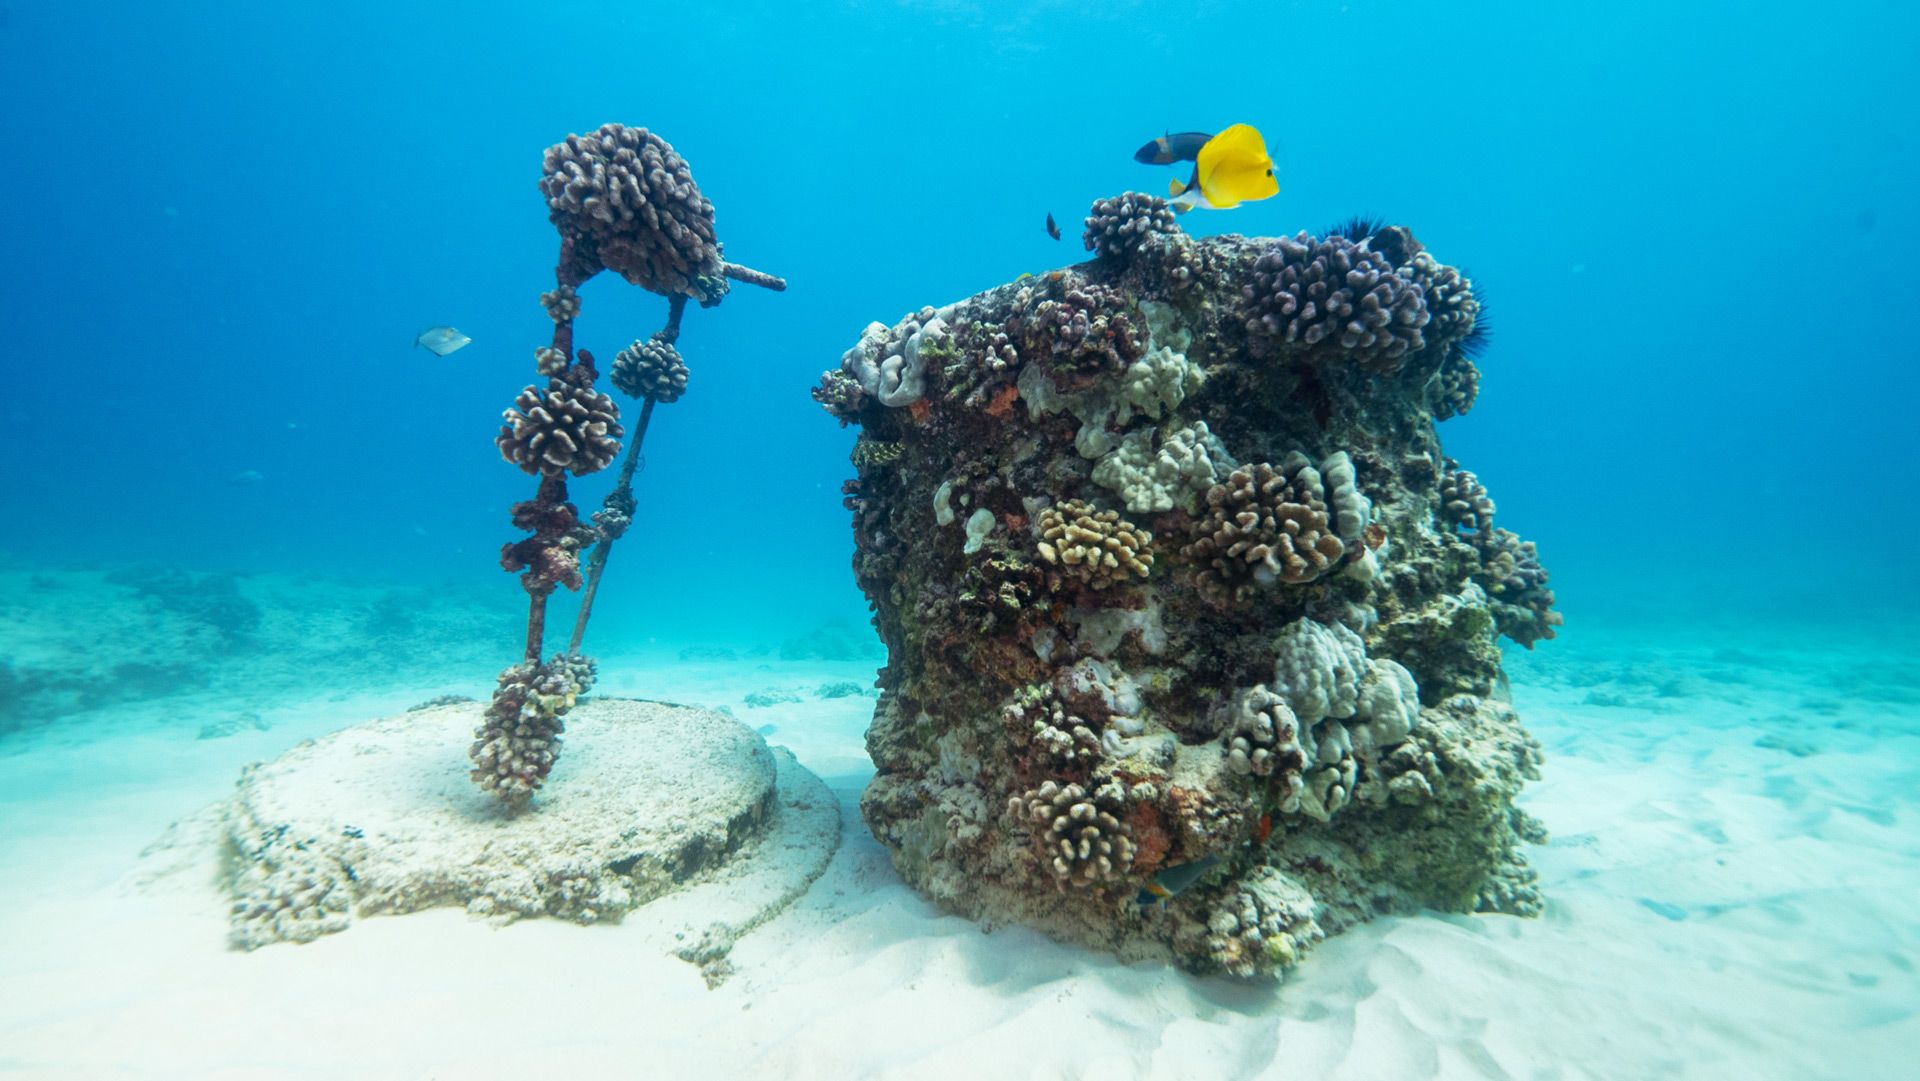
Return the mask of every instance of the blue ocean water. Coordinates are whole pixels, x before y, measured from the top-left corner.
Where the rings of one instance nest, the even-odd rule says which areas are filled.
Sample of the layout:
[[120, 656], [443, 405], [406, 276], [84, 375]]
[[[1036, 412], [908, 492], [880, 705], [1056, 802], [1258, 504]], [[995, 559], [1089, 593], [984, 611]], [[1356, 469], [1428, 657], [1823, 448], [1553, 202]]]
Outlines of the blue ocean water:
[[[693, 370], [690, 392], [652, 419], [634, 526], [609, 565], [587, 651], [672, 661], [602, 672], [616, 693], [727, 700], [836, 786], [849, 839], [824, 893], [872, 901], [820, 929], [789, 971], [764, 954], [755, 988], [888, 985], [870, 972], [804, 968], [946, 936], [912, 961], [992, 1001], [963, 1016], [985, 1018], [1062, 971], [1133, 991], [1140, 1015], [1105, 1003], [1028, 1012], [1080, 1040], [1112, 1037], [1151, 1012], [1259, 1048], [1276, 1026], [1312, 1051], [1334, 1029], [1398, 1033], [1396, 1009], [1486, 1036], [1488, 1063], [1378, 1076], [1540, 1076], [1565, 1053], [1568, 1076], [1709, 1076], [1745, 1049], [1796, 1046], [1843, 1077], [1847, 1049], [1884, 1064], [1915, 1031], [1915, 742], [1919, 728], [1914, 393], [1920, 386], [1908, 263], [1920, 244], [1920, 11], [1890, 3], [1195, 2], [588, 3], [0, 3], [0, 210], [5, 313], [0, 628], [40, 628], [0, 648], [1, 809], [0, 877], [47, 893], [110, 881], [147, 837], [226, 792], [242, 763], [446, 689], [480, 696], [518, 651], [526, 600], [496, 560], [532, 480], [499, 459], [492, 437], [552, 329], [537, 296], [552, 286], [556, 239], [536, 184], [545, 146], [610, 121], [654, 129], [690, 161], [731, 259], [787, 278], [784, 294], [738, 287], [718, 309], [688, 311], [679, 347]], [[752, 692], [863, 678], [877, 660], [840, 491], [854, 439], [807, 395], [868, 324], [1082, 259], [1079, 220], [1095, 197], [1163, 188], [1170, 174], [1130, 160], [1147, 137], [1241, 122], [1261, 128], [1280, 168], [1277, 198], [1181, 221], [1191, 234], [1285, 235], [1367, 213], [1410, 226], [1439, 258], [1469, 270], [1495, 327], [1477, 408], [1439, 429], [1446, 449], [1489, 485], [1504, 525], [1537, 542], [1567, 622], [1560, 639], [1510, 654], [1516, 704], [1548, 749], [1548, 774], [1525, 798], [1556, 834], [1536, 857], [1550, 905], [1545, 921], [1382, 920], [1341, 960], [1326, 946], [1286, 1000], [1120, 968], [945, 922], [899, 883], [856, 819], [866, 698], [836, 699], [833, 731], [750, 710]], [[92, 1043], [95, 1000], [24, 967], [0, 996], [0, 1072]], [[789, 1061], [814, 1067], [893, 1024], [807, 1014], [809, 994], [750, 999]], [[662, 324], [667, 302], [604, 274], [585, 285], [578, 341], [602, 359]], [[118, 647], [200, 622], [220, 633], [128, 656], [91, 656], [56, 633], [67, 619]], [[680, 1065], [748, 1047], [716, 1022], [670, 1050]], [[27, 656], [62, 715], [10, 714]], [[19, 898], [0, 900], [0, 948], [40, 938]], [[431, 324], [458, 326], [474, 343], [443, 359], [411, 344]], [[259, 968], [227, 987], [304, 994], [284, 970]], [[192, 620], [148, 624], [132, 593], [192, 607]], [[408, 633], [438, 636], [406, 672], [380, 670]], [[822, 669], [778, 668], [784, 642], [796, 658], [854, 643]], [[232, 673], [208, 678], [194, 658], [231, 646]], [[135, 749], [114, 755], [64, 746], [102, 733]], [[365, 618], [299, 618], [322, 603], [368, 608]], [[586, 509], [611, 485], [605, 473], [572, 483]], [[277, 655], [246, 638], [265, 607]], [[184, 750], [151, 753], [152, 719]], [[1585, 1024], [1587, 1007], [1641, 1028]], [[714, 993], [731, 1024], [748, 1007]], [[105, 596], [128, 611], [74, 611]]]
[[[1572, 624], [1606, 610], [1858, 616], [1912, 605], [1920, 570], [1895, 554], [1917, 523], [1901, 477], [1915, 464], [1905, 401], [1916, 359], [1901, 269], [1916, 240], [1913, 12], [1897, 4], [1853, 1], [1804, 5], [1290, 3], [1268, 4], [391, 5], [10, 4], [0, 16], [8, 267], [8, 552], [21, 563], [146, 559], [210, 570], [281, 571], [493, 588], [509, 619], [514, 586], [491, 567], [507, 504], [529, 485], [494, 457], [490, 434], [547, 329], [536, 295], [549, 285], [555, 242], [534, 184], [545, 145], [610, 120], [650, 126], [676, 143], [714, 204], [729, 256], [788, 277], [784, 296], [744, 290], [686, 323], [693, 388], [650, 432], [638, 530], [607, 579], [606, 631], [706, 638], [770, 635], [821, 619], [863, 620], [838, 493], [851, 440], [805, 394], [867, 323], [1078, 259], [1077, 220], [1093, 197], [1166, 183], [1127, 155], [1156, 132], [1254, 122], [1269, 135], [1282, 171], [1279, 198], [1186, 222], [1192, 232], [1290, 233], [1363, 211], [1412, 225], [1431, 248], [1473, 272], [1497, 327], [1479, 410], [1442, 430], [1449, 450], [1488, 481], [1507, 523], [1539, 543]], [[588, 285], [582, 343], [604, 357], [658, 325], [665, 302], [610, 279]], [[476, 344], [443, 360], [409, 344], [434, 322], [458, 325]], [[1057, 244], [1039, 226], [1051, 211], [1069, 234]]]

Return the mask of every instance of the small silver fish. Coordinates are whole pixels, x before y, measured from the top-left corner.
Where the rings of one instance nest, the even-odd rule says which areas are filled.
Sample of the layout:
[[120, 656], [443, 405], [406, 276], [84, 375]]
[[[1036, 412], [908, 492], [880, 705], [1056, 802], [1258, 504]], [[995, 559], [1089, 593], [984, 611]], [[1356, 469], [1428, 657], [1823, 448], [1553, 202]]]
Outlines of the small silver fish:
[[434, 326], [422, 332], [416, 337], [415, 345], [429, 350], [438, 356], [446, 356], [470, 344], [471, 339], [451, 326]]

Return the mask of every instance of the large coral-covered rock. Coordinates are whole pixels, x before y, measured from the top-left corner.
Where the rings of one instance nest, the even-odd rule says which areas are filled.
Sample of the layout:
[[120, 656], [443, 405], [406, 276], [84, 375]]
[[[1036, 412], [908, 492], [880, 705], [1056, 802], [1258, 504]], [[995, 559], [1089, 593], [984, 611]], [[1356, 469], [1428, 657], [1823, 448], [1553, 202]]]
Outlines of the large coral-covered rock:
[[1421, 910], [1535, 912], [1539, 902], [1521, 848], [1541, 835], [1514, 800], [1537, 766], [1537, 749], [1502, 698], [1497, 632], [1536, 637], [1550, 596], [1530, 546], [1462, 529], [1483, 524], [1469, 478], [1441, 454], [1427, 385], [1472, 318], [1471, 284], [1396, 227], [1350, 237], [1198, 240], [1148, 229], [1130, 233], [1126, 258], [1105, 257], [871, 327], [815, 396], [889, 454], [860, 456], [845, 490], [857, 541], [855, 569], [890, 655], [868, 743], [878, 771], [861, 806], [907, 881], [952, 909], [991, 922], [1015, 921], [1127, 957], [1166, 957], [1194, 970], [1257, 974], [1288, 966], [1322, 937], [1382, 913]]

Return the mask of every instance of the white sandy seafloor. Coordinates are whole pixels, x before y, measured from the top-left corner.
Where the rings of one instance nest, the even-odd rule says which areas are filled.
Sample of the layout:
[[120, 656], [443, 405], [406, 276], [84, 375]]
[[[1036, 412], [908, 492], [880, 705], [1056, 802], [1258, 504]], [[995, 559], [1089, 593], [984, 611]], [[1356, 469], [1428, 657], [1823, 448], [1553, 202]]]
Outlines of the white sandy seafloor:
[[[1384, 920], [1325, 942], [1282, 984], [1194, 978], [1154, 965], [1128, 965], [1009, 926], [990, 930], [942, 913], [903, 885], [858, 819], [869, 696], [819, 697], [823, 686], [871, 680], [873, 660], [782, 660], [777, 643], [718, 653], [660, 647], [601, 651], [602, 691], [729, 708], [825, 778], [842, 799], [846, 839], [823, 878], [791, 908], [737, 944], [732, 978], [710, 991], [694, 966], [642, 947], [644, 907], [620, 927], [533, 920], [499, 928], [452, 909], [366, 920], [311, 945], [228, 951], [223, 900], [208, 882], [177, 874], [154, 883], [140, 853], [172, 823], [227, 795], [241, 767], [310, 737], [450, 691], [483, 696], [498, 659], [472, 649], [425, 650], [383, 672], [318, 665], [282, 643], [250, 657], [257, 681], [214, 681], [180, 695], [113, 702], [0, 737], [0, 1075], [29, 1077], [354, 1078], [630, 1077], [927, 1078], [1909, 1078], [1920, 1049], [1920, 814], [1920, 675], [1907, 629], [1846, 637], [1764, 625], [1686, 634], [1574, 624], [1562, 639], [1511, 659], [1515, 701], [1547, 750], [1545, 776], [1524, 798], [1554, 835], [1534, 856], [1549, 902], [1542, 919], [1429, 915]], [[315, 602], [300, 632], [327, 637]], [[415, 633], [455, 634], [458, 613]], [[10, 637], [38, 625], [17, 617]]]

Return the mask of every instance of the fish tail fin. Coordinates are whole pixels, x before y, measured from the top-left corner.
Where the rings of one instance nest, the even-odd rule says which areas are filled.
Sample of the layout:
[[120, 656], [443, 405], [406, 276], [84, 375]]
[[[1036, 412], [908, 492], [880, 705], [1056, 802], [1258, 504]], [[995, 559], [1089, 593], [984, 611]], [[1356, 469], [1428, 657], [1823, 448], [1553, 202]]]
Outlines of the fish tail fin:
[[1170, 204], [1177, 213], [1183, 213], [1201, 204], [1203, 196], [1200, 181], [1199, 170], [1196, 168], [1190, 180], [1183, 185], [1179, 180], [1175, 179], [1169, 183]]

